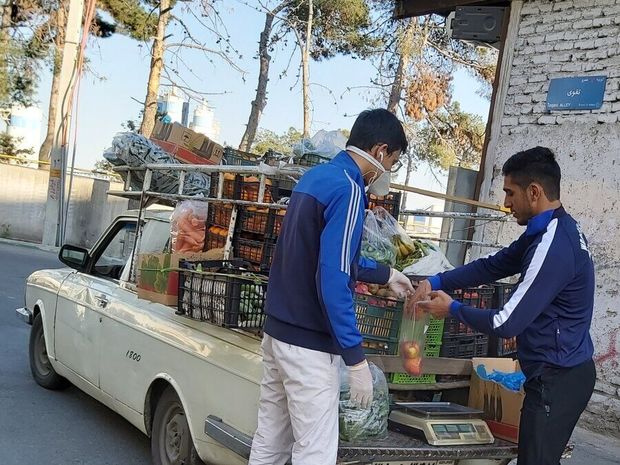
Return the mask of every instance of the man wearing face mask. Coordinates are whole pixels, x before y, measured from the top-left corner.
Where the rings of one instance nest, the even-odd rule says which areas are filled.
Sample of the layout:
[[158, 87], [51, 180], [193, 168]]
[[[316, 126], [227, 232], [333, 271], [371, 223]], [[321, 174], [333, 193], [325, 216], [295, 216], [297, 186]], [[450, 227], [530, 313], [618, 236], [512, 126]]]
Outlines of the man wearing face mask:
[[398, 271], [360, 256], [364, 212], [368, 205], [366, 190], [381, 197], [389, 192], [390, 173], [399, 167], [399, 158], [408, 145], [401, 123], [388, 110], [376, 109], [362, 112], [353, 125], [346, 149], [328, 163], [313, 168], [299, 182], [292, 194], [272, 262], [267, 293], [265, 333], [262, 344], [264, 371], [260, 394], [258, 428], [253, 440], [249, 465], [283, 465], [292, 459], [293, 465], [330, 465], [336, 463], [338, 443], [338, 406], [340, 382], [340, 358], [347, 364], [351, 398], [363, 408], [369, 408], [373, 393], [372, 378], [362, 346], [362, 338], [356, 324], [353, 294], [356, 281], [387, 285], [401, 297], [413, 291], [410, 280]]

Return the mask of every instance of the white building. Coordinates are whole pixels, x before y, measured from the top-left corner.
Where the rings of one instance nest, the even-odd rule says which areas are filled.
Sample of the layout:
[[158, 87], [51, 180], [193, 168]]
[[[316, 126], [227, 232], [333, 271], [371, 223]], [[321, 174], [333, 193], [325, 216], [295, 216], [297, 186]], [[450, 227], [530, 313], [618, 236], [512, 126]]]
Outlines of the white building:
[[215, 117], [213, 109], [209, 106], [207, 101], [203, 99], [202, 103], [195, 108], [191, 125], [190, 124], [190, 129], [205, 135], [214, 142], [220, 143], [220, 127], [218, 122]]
[[177, 88], [174, 86], [167, 90], [159, 97], [158, 104], [158, 109], [159, 113], [165, 113], [167, 116], [166, 121], [171, 123], [176, 122], [186, 127], [188, 123], [189, 109], [189, 102], [185, 101], [183, 97]]
[[42, 111], [36, 106], [26, 107], [20, 105], [16, 105], [11, 108], [7, 129], [8, 134], [14, 138], [18, 150], [29, 150], [31, 153], [23, 157], [38, 162], [38, 153], [41, 142]]

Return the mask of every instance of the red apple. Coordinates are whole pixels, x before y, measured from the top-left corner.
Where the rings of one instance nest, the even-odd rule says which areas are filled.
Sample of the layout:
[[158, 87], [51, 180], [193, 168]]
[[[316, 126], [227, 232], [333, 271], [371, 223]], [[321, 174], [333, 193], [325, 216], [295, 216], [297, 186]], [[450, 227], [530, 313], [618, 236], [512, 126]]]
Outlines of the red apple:
[[405, 370], [409, 375], [414, 376], [420, 376], [422, 371], [421, 366], [422, 358], [412, 358], [404, 361], [403, 365]]
[[410, 342], [406, 348], [403, 354], [404, 358], [408, 359], [412, 359], [419, 358], [420, 356], [420, 349], [418, 344], [414, 342]]

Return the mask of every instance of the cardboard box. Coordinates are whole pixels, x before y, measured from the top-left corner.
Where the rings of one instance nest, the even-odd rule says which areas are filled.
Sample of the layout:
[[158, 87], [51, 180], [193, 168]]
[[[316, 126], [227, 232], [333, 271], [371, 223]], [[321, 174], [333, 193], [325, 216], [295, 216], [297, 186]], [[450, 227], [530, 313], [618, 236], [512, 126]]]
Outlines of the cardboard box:
[[510, 373], [520, 370], [517, 360], [502, 358], [472, 358], [473, 370], [471, 378], [468, 406], [485, 411], [484, 418], [495, 437], [516, 443], [518, 442], [520, 417], [524, 396], [523, 389], [519, 392], [512, 391], [492, 381], [484, 380], [477, 375], [476, 370], [481, 363], [489, 374], [494, 370]]
[[181, 259], [200, 260], [207, 260], [212, 259], [213, 255], [204, 253], [189, 254], [167, 253], [160, 253], [158, 254], [139, 254], [137, 265], [137, 288], [138, 298], [147, 300], [169, 306], [176, 306], [178, 298], [179, 275], [178, 271], [171, 270], [178, 268]]
[[212, 141], [204, 135], [196, 132], [178, 123], [169, 124], [165, 124], [158, 121], [151, 136], [151, 139], [169, 153], [173, 155], [178, 159], [189, 164], [219, 164], [223, 158], [224, 148], [220, 145]]

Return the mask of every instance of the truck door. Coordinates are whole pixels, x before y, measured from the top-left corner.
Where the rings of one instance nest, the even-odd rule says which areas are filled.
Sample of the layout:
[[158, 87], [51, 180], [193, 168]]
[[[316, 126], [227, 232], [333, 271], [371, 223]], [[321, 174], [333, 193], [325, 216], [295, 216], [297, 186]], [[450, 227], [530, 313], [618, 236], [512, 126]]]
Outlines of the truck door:
[[136, 226], [136, 219], [120, 219], [112, 225], [91, 253], [91, 266], [89, 272], [77, 272], [70, 275], [63, 283], [59, 291], [55, 324], [55, 351], [57, 360], [95, 386], [99, 387], [100, 356], [103, 318], [118, 286], [120, 275], [131, 254], [135, 240]]

